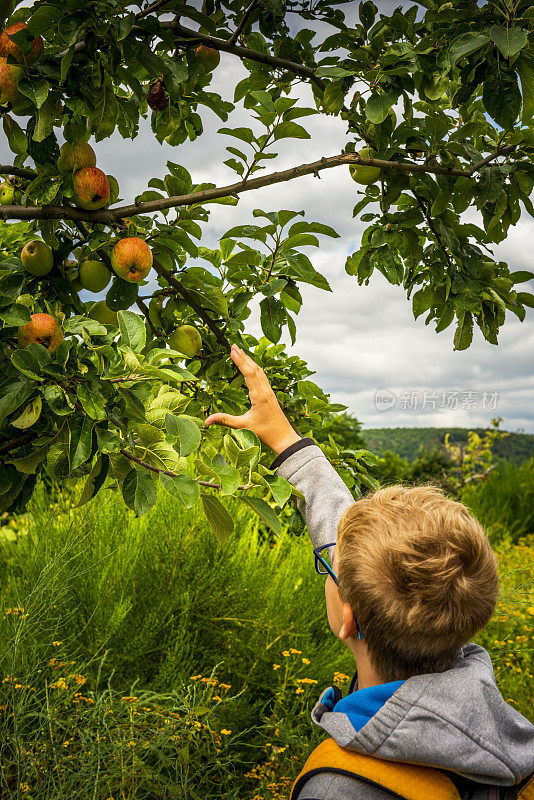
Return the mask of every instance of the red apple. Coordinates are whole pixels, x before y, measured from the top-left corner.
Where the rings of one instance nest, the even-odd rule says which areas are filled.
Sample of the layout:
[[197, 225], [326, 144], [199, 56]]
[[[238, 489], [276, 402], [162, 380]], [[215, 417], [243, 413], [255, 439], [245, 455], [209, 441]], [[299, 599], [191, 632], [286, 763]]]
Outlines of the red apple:
[[21, 326], [18, 329], [18, 341], [19, 347], [24, 348], [31, 343], [38, 343], [44, 346], [50, 352], [54, 352], [64, 338], [61, 329], [54, 317], [46, 313], [39, 313], [31, 315], [31, 322]]
[[39, 36], [34, 39], [32, 47], [29, 53], [24, 54], [19, 46], [10, 38], [10, 34], [15, 33], [27, 27], [26, 23], [19, 22], [8, 27], [0, 36], [0, 56], [7, 58], [10, 54], [18, 63], [31, 65], [42, 55], [44, 47], [43, 43], [43, 39]]
[[205, 72], [208, 73], [213, 71], [218, 65], [220, 61], [220, 54], [218, 50], [209, 47], [205, 45], [200, 45], [195, 51], [196, 54], [202, 65]]
[[103, 208], [109, 202], [110, 196], [110, 185], [106, 175], [103, 171], [95, 167], [88, 166], [80, 169], [73, 174], [73, 184], [74, 190], [73, 199], [76, 205], [86, 210], [95, 210]]
[[8, 64], [5, 57], [0, 57], [0, 105], [4, 105], [9, 102], [13, 105], [19, 101], [24, 97], [18, 89], [18, 83], [24, 73], [21, 68], [13, 64]]
[[61, 173], [76, 171], [85, 167], [96, 167], [96, 155], [93, 149], [87, 142], [81, 141], [82, 142], [72, 143], [67, 142], [62, 145], [60, 149], [60, 154], [57, 163], [58, 168]]
[[120, 240], [113, 249], [111, 255], [111, 263], [116, 274], [124, 280], [131, 283], [138, 283], [146, 277], [151, 268], [153, 260], [153, 256], [151, 250], [144, 240], [137, 237], [127, 237]]
[[41, 240], [32, 240], [25, 245], [21, 253], [21, 260], [24, 267], [30, 274], [37, 276], [43, 276], [50, 272], [53, 266], [54, 261], [53, 252], [50, 246]]

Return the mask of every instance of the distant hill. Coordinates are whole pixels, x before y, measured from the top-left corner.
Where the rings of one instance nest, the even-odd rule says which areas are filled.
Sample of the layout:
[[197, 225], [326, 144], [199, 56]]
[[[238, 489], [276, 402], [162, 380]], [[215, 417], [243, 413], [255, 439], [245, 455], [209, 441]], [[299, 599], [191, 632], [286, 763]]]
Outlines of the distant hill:
[[[442, 447], [446, 433], [450, 434], [451, 443], [466, 443], [468, 430], [474, 430], [481, 436], [486, 429], [480, 428], [473, 429], [457, 428], [398, 428], [362, 429], [360, 433], [365, 440], [369, 449], [377, 454], [381, 454], [384, 450], [390, 450], [411, 462], [416, 458], [420, 447], [430, 450], [436, 447]], [[518, 464], [534, 456], [534, 434], [511, 433], [507, 436], [496, 442], [493, 449], [496, 460], [509, 460], [514, 463]]]

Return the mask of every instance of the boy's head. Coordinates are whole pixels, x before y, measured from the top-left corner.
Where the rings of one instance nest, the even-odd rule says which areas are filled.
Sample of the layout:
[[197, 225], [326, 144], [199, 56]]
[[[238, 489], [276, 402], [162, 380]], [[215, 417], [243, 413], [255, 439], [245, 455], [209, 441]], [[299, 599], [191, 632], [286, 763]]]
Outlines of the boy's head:
[[456, 651], [488, 622], [494, 610], [498, 595], [498, 579], [496, 559], [482, 528], [461, 503], [447, 499], [439, 489], [430, 486], [408, 487], [398, 485], [379, 490], [350, 506], [340, 518], [335, 556], [341, 601], [349, 605], [361, 628], [372, 666], [384, 682], [404, 679], [417, 674], [440, 672], [451, 667]]

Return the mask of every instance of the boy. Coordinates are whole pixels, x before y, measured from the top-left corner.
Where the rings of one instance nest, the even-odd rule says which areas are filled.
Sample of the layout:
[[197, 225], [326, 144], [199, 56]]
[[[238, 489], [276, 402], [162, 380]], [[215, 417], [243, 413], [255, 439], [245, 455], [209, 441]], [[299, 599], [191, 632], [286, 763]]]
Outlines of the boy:
[[[312, 721], [326, 731], [340, 747], [380, 759], [436, 767], [444, 771], [463, 798], [500, 797], [496, 787], [511, 787], [525, 780], [534, 769], [534, 726], [504, 701], [497, 688], [488, 653], [468, 640], [490, 620], [499, 594], [496, 560], [482, 529], [462, 504], [449, 500], [438, 490], [428, 486], [410, 488], [395, 485], [356, 501], [313, 440], [300, 438], [287, 421], [262, 369], [234, 344], [230, 356], [245, 377], [252, 408], [240, 417], [220, 413], [210, 416], [205, 423], [250, 429], [277, 455], [271, 467], [303, 493], [305, 500], [297, 501], [316, 552], [318, 571], [328, 575], [325, 586], [328, 621], [333, 632], [353, 652], [358, 669], [344, 698], [337, 686], [325, 690], [312, 711]], [[315, 768], [298, 781], [292, 796], [294, 800], [382, 800], [393, 796], [375, 782]]]

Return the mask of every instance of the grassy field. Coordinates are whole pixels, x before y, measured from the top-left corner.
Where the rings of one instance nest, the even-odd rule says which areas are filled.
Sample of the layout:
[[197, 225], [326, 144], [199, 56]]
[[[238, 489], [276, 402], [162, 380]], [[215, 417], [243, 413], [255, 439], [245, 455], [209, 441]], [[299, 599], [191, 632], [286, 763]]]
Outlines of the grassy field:
[[[0, 796], [30, 800], [82, 800], [247, 798], [284, 799], [307, 754], [324, 737], [310, 722], [310, 710], [324, 688], [335, 683], [346, 689], [355, 667], [351, 654], [329, 631], [324, 602], [324, 580], [314, 572], [308, 537], [286, 534], [274, 543], [265, 538], [258, 522], [236, 503], [229, 506], [237, 521], [235, 535], [221, 547], [198, 512], [182, 512], [168, 495], [162, 496], [151, 513], [135, 520], [111, 491], [104, 489], [90, 505], [77, 510], [70, 494], [52, 502], [40, 488], [27, 514], [14, 520], [0, 535]], [[477, 639], [491, 653], [499, 686], [505, 698], [527, 717], [533, 706], [532, 654], [534, 646], [534, 537], [528, 535], [514, 544], [502, 529], [490, 527], [502, 575], [501, 598], [495, 617]]]

